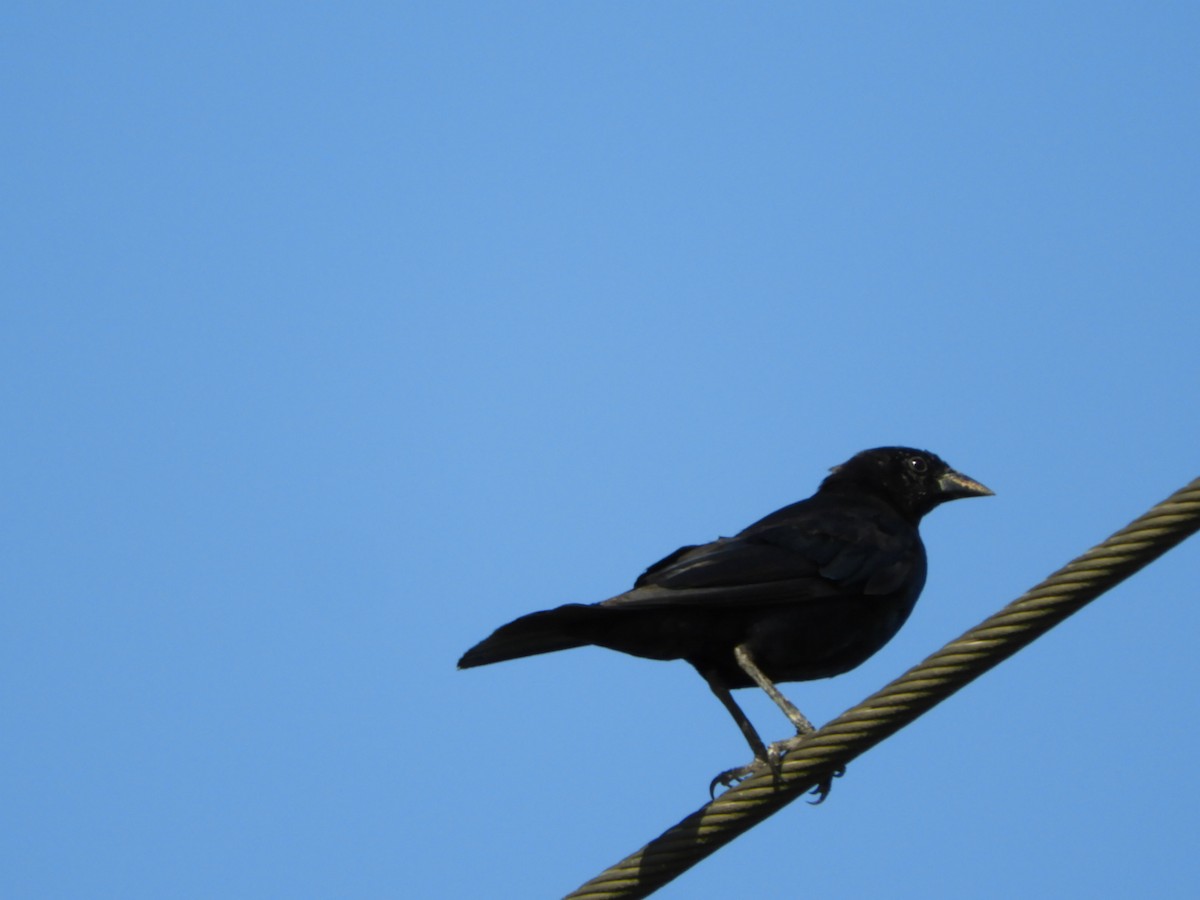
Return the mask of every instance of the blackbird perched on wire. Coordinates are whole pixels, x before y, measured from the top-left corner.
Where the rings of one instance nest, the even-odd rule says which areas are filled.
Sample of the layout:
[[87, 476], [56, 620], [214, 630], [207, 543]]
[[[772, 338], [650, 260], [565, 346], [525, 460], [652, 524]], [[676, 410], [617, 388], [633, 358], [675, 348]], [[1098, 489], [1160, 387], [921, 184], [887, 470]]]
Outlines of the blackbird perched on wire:
[[[945, 501], [993, 494], [987, 487], [956, 471], [933, 453], [900, 446], [866, 450], [832, 469], [813, 496], [772, 513], [732, 537], [681, 548], [648, 568], [627, 592], [595, 604], [570, 604], [520, 617], [465, 652], [457, 666], [467, 668], [586, 645], [595, 645], [650, 659], [687, 661], [698, 671], [735, 720], [758, 762], [778, 772], [778, 754], [768, 749], [731, 694], [731, 689], [759, 685], [803, 735], [814, 730], [810, 721], [776, 688], [775, 683], [832, 677], [855, 668], [883, 647], [906, 621], [924, 585], [928, 563], [917, 525], [923, 516]], [[713, 782], [728, 785], [752, 770], [754, 764], [720, 774]]]

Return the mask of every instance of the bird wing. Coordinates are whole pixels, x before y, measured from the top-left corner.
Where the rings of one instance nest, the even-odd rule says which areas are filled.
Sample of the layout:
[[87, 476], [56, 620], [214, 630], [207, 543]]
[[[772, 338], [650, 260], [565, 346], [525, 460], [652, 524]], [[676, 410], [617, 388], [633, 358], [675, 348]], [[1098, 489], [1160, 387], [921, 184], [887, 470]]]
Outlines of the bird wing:
[[648, 568], [637, 580], [633, 590], [603, 602], [604, 606], [635, 606], [643, 608], [681, 604], [715, 606], [749, 603], [790, 603], [849, 595], [886, 595], [902, 588], [916, 567], [923, 565], [923, 553], [915, 528], [897, 517], [876, 511], [800, 507], [785, 518], [772, 516], [734, 537], [722, 538], [707, 544], [683, 547]]

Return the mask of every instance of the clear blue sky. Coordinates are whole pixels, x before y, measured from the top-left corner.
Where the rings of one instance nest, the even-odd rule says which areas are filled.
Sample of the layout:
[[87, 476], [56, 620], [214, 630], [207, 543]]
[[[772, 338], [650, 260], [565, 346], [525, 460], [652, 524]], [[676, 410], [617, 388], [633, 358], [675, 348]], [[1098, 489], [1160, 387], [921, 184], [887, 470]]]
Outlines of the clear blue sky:
[[[938, 510], [924, 526], [932, 573], [914, 617], [891, 645], [849, 676], [785, 689], [814, 720], [829, 720], [1199, 473], [1200, 8], [1193, 4], [442, 3], [9, 5], [0, 13], [3, 469], [0, 671], [0, 893], [10, 897], [552, 897], [567, 892], [703, 803], [709, 778], [748, 755], [738, 731], [690, 668], [587, 649], [457, 673], [461, 651], [518, 613], [622, 592], [643, 567], [681, 544], [709, 540], [811, 492], [829, 466], [868, 446], [901, 443], [931, 448], [998, 494]], [[1193, 897], [1198, 889], [1200, 540], [1185, 545], [854, 764], [823, 807], [792, 806], [662, 891], [661, 897]], [[769, 739], [790, 729], [764, 697], [738, 695]]]

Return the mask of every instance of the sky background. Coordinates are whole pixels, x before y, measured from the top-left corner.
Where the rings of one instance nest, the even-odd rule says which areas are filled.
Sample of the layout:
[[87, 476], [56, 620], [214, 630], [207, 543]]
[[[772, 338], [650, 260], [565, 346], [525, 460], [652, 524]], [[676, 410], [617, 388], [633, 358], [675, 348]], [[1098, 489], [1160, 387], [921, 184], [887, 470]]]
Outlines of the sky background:
[[[728, 534], [813, 491], [830, 465], [877, 444], [927, 446], [997, 494], [937, 510], [922, 527], [932, 566], [922, 601], [898, 638], [853, 674], [784, 689], [818, 723], [832, 718], [1199, 474], [1200, 5], [831, 3], [12, 4], [0, 14], [0, 296], [0, 382], [5, 514], [0, 522], [0, 893], [9, 898], [554, 897], [568, 892], [703, 804], [711, 777], [748, 757], [740, 733], [692, 669], [589, 648], [457, 673], [459, 653], [519, 613], [621, 593], [644, 567], [678, 546]], [[1196, 897], [1200, 792], [1196, 774], [1200, 539], [1181, 547], [853, 764], [822, 807], [794, 804], [661, 891], [661, 897]], [[737, 694], [768, 740], [791, 730], [764, 696]]]

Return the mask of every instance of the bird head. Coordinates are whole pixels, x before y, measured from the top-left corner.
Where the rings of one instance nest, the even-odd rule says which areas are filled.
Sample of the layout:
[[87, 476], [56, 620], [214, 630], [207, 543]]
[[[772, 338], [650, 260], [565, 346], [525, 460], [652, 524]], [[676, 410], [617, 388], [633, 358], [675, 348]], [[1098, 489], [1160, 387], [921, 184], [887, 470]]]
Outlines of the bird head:
[[955, 470], [933, 453], [906, 447], [884, 447], [860, 452], [845, 463], [834, 467], [821, 486], [822, 490], [837, 490], [843, 487], [866, 491], [883, 497], [907, 517], [915, 522], [941, 503], [962, 498], [994, 495], [992, 491], [980, 483]]

